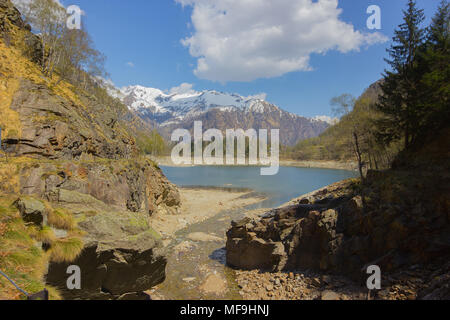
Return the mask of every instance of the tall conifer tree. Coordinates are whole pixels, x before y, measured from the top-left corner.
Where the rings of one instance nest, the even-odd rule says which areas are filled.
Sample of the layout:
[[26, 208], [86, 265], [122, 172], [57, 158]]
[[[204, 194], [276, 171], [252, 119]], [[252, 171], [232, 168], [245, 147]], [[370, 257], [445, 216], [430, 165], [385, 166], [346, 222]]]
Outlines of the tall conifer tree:
[[437, 12], [433, 19], [431, 24], [427, 31], [427, 41], [423, 48], [423, 52], [420, 58], [420, 62], [423, 66], [424, 76], [421, 84], [424, 92], [423, 101], [423, 121], [424, 129], [429, 130], [434, 130], [446, 124], [450, 121], [450, 5], [448, 0], [442, 0]]
[[381, 85], [383, 93], [378, 106], [379, 110], [384, 113], [385, 117], [380, 123], [381, 135], [387, 143], [395, 140], [404, 139], [405, 148], [408, 148], [415, 139], [415, 132], [414, 128], [418, 126], [419, 115], [417, 103], [421, 93], [417, 85], [420, 81], [421, 74], [417, 67], [417, 56], [420, 49], [424, 42], [426, 34], [421, 25], [425, 19], [423, 10], [418, 9], [414, 0], [409, 0], [407, 8], [404, 12], [403, 22], [395, 32], [392, 46], [388, 49], [389, 57], [386, 61], [390, 66], [392, 70], [386, 70], [384, 83]]

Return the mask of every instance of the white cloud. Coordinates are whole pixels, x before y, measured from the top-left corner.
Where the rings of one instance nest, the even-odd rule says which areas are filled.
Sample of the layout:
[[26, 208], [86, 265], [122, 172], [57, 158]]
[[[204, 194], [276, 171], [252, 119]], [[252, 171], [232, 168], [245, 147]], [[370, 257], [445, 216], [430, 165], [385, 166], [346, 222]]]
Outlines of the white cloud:
[[191, 37], [182, 40], [183, 44], [188, 47], [191, 55], [197, 58], [197, 66], [194, 72], [199, 78], [222, 82], [233, 81], [250, 81], [260, 78], [276, 77], [292, 71], [306, 71], [311, 70], [309, 62], [311, 53], [323, 54], [332, 49], [343, 53], [358, 51], [363, 47], [387, 41], [386, 37], [379, 33], [363, 33], [354, 29], [353, 25], [340, 20], [341, 9], [339, 9], [337, 0], [262, 0], [174, 0], [184, 6], [192, 6], [193, 10], [191, 18], [194, 31]]
[[126, 65], [131, 68], [134, 68], [135, 66], [136, 65], [132, 62], [127, 62]]
[[169, 93], [172, 94], [191, 94], [195, 93], [195, 90], [193, 90], [193, 84], [187, 83], [182, 83], [180, 86], [174, 87], [169, 90]]
[[267, 93], [260, 93], [258, 94], [249, 96], [245, 99], [254, 99], [263, 100], [265, 101], [267, 97]]

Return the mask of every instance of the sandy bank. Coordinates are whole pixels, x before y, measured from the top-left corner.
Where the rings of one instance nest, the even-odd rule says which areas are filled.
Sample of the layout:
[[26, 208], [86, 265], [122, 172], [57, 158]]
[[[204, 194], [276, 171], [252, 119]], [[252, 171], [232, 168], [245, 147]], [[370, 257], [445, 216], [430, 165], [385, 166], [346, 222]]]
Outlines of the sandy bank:
[[156, 214], [151, 220], [151, 226], [162, 235], [166, 243], [171, 240], [174, 233], [190, 225], [204, 221], [216, 215], [225, 210], [231, 210], [236, 209], [260, 202], [265, 199], [260, 197], [251, 195], [251, 191], [231, 191], [216, 189], [182, 188], [180, 192], [182, 204], [178, 215], [168, 215]]

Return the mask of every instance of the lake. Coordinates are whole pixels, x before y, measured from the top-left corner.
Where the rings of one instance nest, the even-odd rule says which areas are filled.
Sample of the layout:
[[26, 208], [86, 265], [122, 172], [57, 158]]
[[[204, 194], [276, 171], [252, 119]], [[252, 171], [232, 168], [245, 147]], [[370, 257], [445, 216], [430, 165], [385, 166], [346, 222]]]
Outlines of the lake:
[[[244, 189], [251, 189], [258, 193], [266, 194], [266, 200], [255, 205], [223, 211], [217, 215], [201, 222], [190, 225], [176, 233], [168, 248], [169, 256], [166, 271], [166, 281], [158, 287], [158, 293], [169, 299], [189, 299], [199, 300], [224, 299], [228, 300], [241, 299], [240, 290], [236, 283], [234, 271], [226, 266], [225, 233], [229, 228], [232, 220], [238, 221], [244, 217], [245, 213], [254, 209], [277, 207], [299, 196], [321, 188], [338, 181], [357, 176], [355, 171], [287, 167], [281, 167], [279, 173], [274, 176], [261, 176], [259, 167], [203, 166], [197, 167], [161, 167], [166, 176], [174, 183], [182, 187], [212, 187]], [[206, 280], [212, 274], [226, 280], [227, 291], [219, 294], [203, 292], [200, 287]], [[218, 237], [223, 240], [218, 242], [202, 241], [193, 243], [189, 238], [190, 234], [199, 232]], [[184, 243], [191, 243], [194, 248], [181, 253], [177, 253], [176, 247]]]
[[339, 181], [357, 176], [356, 172], [344, 170], [308, 168], [286, 167], [280, 167], [279, 173], [274, 176], [260, 176], [260, 167], [216, 166], [178, 167], [169, 167], [161, 166], [161, 168], [170, 181], [181, 187], [193, 186], [208, 187], [242, 188], [251, 189], [259, 193], [264, 193], [268, 199], [259, 205], [263, 208], [270, 208], [277, 207], [295, 198]]

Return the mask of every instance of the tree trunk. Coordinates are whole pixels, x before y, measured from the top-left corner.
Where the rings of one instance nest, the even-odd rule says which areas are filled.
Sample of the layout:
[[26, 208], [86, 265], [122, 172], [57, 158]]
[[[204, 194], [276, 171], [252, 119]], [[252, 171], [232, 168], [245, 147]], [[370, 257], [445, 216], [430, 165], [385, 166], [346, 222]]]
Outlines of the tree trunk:
[[355, 152], [357, 157], [358, 163], [359, 172], [361, 177], [361, 181], [364, 181], [364, 175], [363, 171], [364, 165], [362, 159], [362, 154], [359, 143], [359, 139], [357, 134], [355, 130], [353, 133], [354, 142], [355, 146]]

